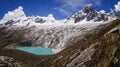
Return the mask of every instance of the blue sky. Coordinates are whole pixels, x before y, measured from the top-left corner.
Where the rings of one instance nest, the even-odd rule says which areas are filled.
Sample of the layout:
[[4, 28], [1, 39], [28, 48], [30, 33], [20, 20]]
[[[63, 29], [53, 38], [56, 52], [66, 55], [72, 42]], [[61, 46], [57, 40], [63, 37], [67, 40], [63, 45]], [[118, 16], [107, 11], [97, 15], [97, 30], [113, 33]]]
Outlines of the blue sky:
[[56, 19], [63, 19], [67, 17], [71, 14], [79, 10], [86, 4], [91, 4], [89, 3], [93, 4], [93, 5], [97, 11], [104, 10], [107, 12], [111, 11], [109, 10], [111, 9], [109, 8], [114, 9], [114, 5], [117, 4], [118, 1], [120, 1], [120, 0], [4, 0], [0, 0], [0, 19], [4, 16], [5, 12], [6, 14], [7, 12], [15, 9], [19, 7], [17, 6], [22, 6], [26, 15], [29, 16], [35, 15], [46, 16], [49, 14], [53, 14], [54, 15]]

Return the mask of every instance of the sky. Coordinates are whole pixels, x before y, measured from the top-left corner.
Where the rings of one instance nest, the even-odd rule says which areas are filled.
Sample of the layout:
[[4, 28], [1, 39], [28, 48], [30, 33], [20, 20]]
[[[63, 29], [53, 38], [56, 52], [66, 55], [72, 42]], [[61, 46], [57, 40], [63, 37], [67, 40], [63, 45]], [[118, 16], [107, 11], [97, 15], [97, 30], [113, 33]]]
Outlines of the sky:
[[26, 16], [30, 16], [35, 15], [35, 16], [39, 15], [40, 16], [48, 16], [48, 14], [53, 14], [55, 18], [59, 20], [62, 19], [66, 18], [70, 15], [78, 11], [87, 4], [93, 4], [94, 7], [97, 11], [104, 10], [107, 12], [105, 13], [110, 12], [110, 9], [117, 9], [115, 10], [119, 11], [118, 13], [120, 13], [120, 6], [120, 2], [118, 5], [118, 1], [120, 1], [120, 0], [0, 0], [0, 19], [2, 19], [5, 13], [8, 13], [6, 12], [11, 11], [19, 7], [20, 6], [22, 6], [24, 11], [26, 15]]

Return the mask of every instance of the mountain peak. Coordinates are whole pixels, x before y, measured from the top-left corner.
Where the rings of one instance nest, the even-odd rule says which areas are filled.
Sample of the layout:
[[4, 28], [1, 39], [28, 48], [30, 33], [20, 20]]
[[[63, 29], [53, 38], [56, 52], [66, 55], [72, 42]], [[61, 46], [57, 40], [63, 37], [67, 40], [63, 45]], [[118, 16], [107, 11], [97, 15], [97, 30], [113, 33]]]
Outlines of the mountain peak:
[[11, 20], [19, 20], [21, 18], [25, 18], [26, 16], [24, 12], [22, 7], [20, 5], [18, 8], [12, 11], [10, 11], [4, 15], [4, 16], [2, 20], [4, 22]]
[[86, 7], [83, 7], [82, 11], [85, 13], [95, 12], [95, 10], [92, 4], [88, 4], [86, 5], [84, 6]]
[[77, 12], [68, 18], [69, 19], [75, 19], [75, 23], [85, 19], [88, 21], [92, 20], [93, 19], [97, 16], [97, 12], [94, 8], [92, 4], [86, 4], [88, 5], [84, 5], [86, 6], [84, 7], [78, 12]]
[[19, 10], [23, 10], [23, 7], [21, 6], [18, 7]]
[[92, 4], [88, 4], [84, 6], [82, 10], [94, 10], [94, 6]]
[[48, 17], [49, 18], [54, 19], [54, 18], [53, 14], [49, 14]]
[[91, 4], [86, 4], [85, 7], [93, 7], [93, 5]]
[[[114, 17], [116, 17], [115, 14], [117, 12], [113, 11], [110, 13], [109, 14], [105, 13], [105, 10], [101, 10], [100, 12], [97, 12], [94, 8], [92, 4], [86, 4], [88, 5], [84, 5], [86, 6], [84, 7], [79, 11], [74, 14], [73, 13], [70, 17], [66, 18], [69, 20], [74, 19], [75, 24], [76, 23], [79, 22], [83, 20], [90, 21], [91, 20], [95, 22], [106, 21], [108, 21], [110, 17], [116, 18]], [[111, 14], [111, 15], [110, 16], [110, 14]]]
[[54, 14], [49, 14], [47, 18], [49, 18], [46, 20], [49, 20], [54, 21], [55, 19], [53, 15]]

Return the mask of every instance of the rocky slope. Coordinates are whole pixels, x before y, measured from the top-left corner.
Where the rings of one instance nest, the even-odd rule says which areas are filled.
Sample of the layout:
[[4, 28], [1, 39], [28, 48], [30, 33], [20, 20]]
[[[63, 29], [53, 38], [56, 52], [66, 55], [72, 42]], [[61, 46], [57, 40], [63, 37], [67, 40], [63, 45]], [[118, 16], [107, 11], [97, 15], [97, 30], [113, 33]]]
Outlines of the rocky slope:
[[[87, 6], [67, 19], [63, 20], [55, 20], [55, 19], [51, 13], [48, 17], [33, 16], [31, 17], [26, 17], [26, 16], [23, 11], [23, 8], [21, 7], [13, 11], [7, 13], [0, 22], [1, 23], [0, 30], [0, 47], [1, 51], [0, 52], [0, 56], [5, 56], [12, 57], [21, 62], [22, 62], [25, 67], [119, 67], [120, 63], [120, 56], [119, 58], [120, 52], [119, 54], [120, 48], [120, 19], [116, 16], [114, 11], [108, 14], [102, 12], [98, 12], [94, 9], [92, 5], [87, 5]], [[56, 52], [56, 54], [52, 56], [39, 56], [35, 55], [25, 52], [14, 49], [21, 46], [41, 46], [51, 48]]]
[[0, 67], [24, 67], [22, 63], [18, 61], [11, 57], [4, 56], [0, 56]]
[[[51, 65], [51, 67], [85, 67], [83, 66], [88, 67], [119, 67], [120, 63], [119, 60], [120, 60], [119, 56], [120, 52], [119, 54], [120, 46], [120, 20], [116, 20], [114, 21], [109, 24], [107, 24], [100, 26], [94, 30], [94, 34], [86, 35], [86, 37], [79, 41], [73, 44], [73, 46], [71, 46], [62, 51], [54, 56], [55, 57], [49, 58], [38, 64], [40, 65], [37, 66], [43, 66], [47, 67], [47, 66]], [[45, 63], [48, 63], [48, 65], [45, 65]], [[49, 61], [49, 62], [47, 61], [48, 59]]]
[[[20, 61], [26, 66], [24, 67], [72, 67], [84, 67], [82, 66], [91, 67], [119, 67], [120, 63], [119, 61], [120, 59], [119, 55], [120, 55], [119, 51], [120, 51], [120, 20], [118, 19], [106, 24], [104, 24], [100, 25], [94, 29], [94, 31], [90, 34], [86, 34], [85, 37], [80, 40], [74, 42], [73, 40], [72, 45], [66, 48], [60, 52], [52, 56], [38, 56], [16, 50], [6, 49], [2, 48], [0, 55], [9, 56], [11, 56]], [[3, 40], [0, 40], [0, 42], [4, 44], [5, 43], [9, 40], [6, 39], [5, 39], [4, 43]], [[10, 42], [15, 40], [9, 39]], [[13, 39], [17, 39], [19, 38], [14, 38], [13, 36]], [[3, 47], [6, 45], [2, 46]]]

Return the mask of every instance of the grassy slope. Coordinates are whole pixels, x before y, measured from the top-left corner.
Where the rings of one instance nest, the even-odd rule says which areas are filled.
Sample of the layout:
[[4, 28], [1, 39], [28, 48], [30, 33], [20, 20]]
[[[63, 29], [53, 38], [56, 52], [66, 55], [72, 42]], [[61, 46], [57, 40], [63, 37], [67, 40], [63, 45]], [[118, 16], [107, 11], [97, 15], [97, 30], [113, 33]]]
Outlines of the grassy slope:
[[[111, 30], [113, 28], [119, 25], [120, 24], [120, 20], [117, 20], [110, 23], [111, 24], [103, 25], [99, 26], [97, 30], [96, 28], [94, 31], [94, 34], [88, 35], [86, 35], [86, 37], [80, 41], [79, 41], [75, 43], [71, 46], [65, 49], [59, 53], [55, 55], [51, 56], [38, 56], [27, 53], [17, 50], [9, 50], [3, 49], [0, 51], [0, 55], [10, 56], [13, 57], [18, 60], [23, 62], [24, 63], [26, 67], [33, 67], [37, 66], [44, 67], [49, 67], [54, 64], [55, 67], [64, 67], [72, 60], [69, 60], [70, 57], [80, 49], [82, 51], [89, 47], [90, 45], [96, 43], [96, 42], [100, 43], [96, 46], [96, 51], [94, 55], [91, 57], [93, 57], [92, 60], [85, 63], [88, 67], [92, 66], [93, 67], [105, 67], [111, 65], [113, 65], [113, 58], [117, 55], [119, 55], [119, 52], [117, 51], [120, 51], [119, 46], [117, 45], [119, 40], [119, 36], [115, 33], [109, 34], [106, 36], [104, 36], [104, 34]], [[8, 45], [9, 42], [7, 40], [9, 39], [5, 39], [5, 37], [4, 36], [0, 36], [0, 45], [1, 45], [0, 47], [2, 48], [7, 45]], [[62, 55], [64, 57], [58, 61], [54, 63], [52, 62], [58, 57]], [[18, 39], [19, 42], [19, 37], [21, 41], [21, 35], [19, 35], [18, 38], [13, 38], [14, 40]], [[14, 41], [11, 38], [10, 42]], [[105, 66], [100, 66], [103, 65]], [[119, 66], [119, 63], [118, 64]]]

